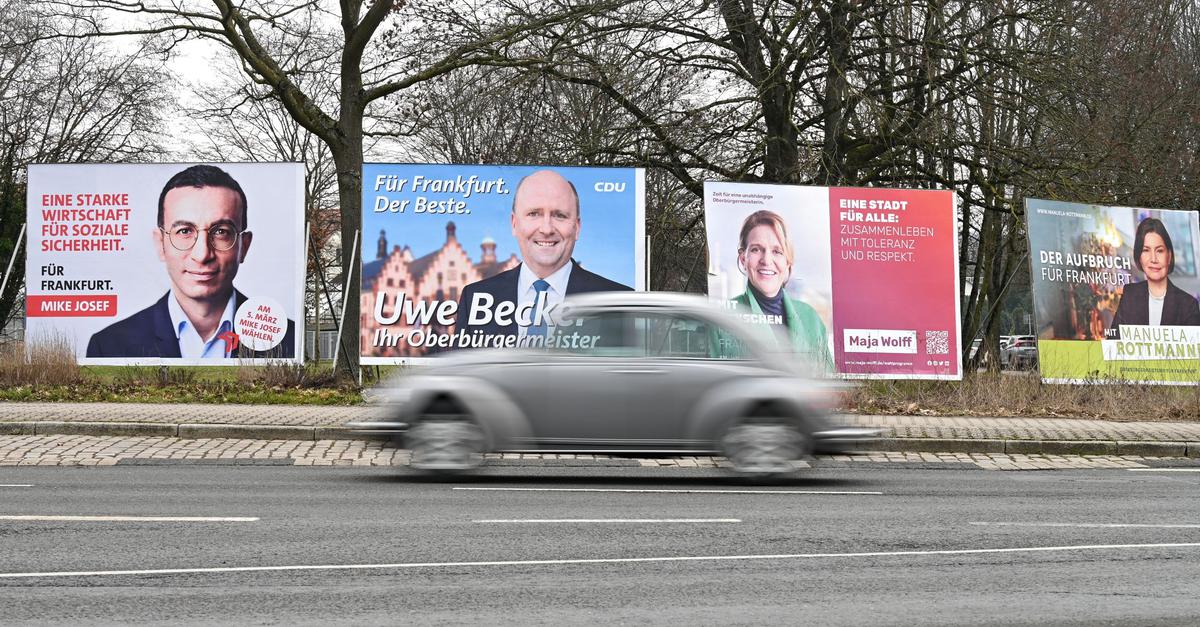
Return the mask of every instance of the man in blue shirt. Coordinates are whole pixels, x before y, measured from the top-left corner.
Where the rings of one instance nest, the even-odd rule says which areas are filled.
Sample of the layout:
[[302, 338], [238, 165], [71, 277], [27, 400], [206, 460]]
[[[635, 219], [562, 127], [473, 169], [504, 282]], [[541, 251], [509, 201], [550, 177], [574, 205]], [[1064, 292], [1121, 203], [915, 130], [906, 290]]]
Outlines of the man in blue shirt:
[[216, 166], [196, 165], [177, 173], [165, 185], [158, 202], [158, 227], [154, 234], [155, 246], [160, 260], [164, 262], [172, 284], [172, 289], [151, 306], [109, 326], [93, 335], [86, 350], [89, 358], [118, 357], [204, 358], [247, 357], [272, 357], [289, 358], [294, 357], [294, 322], [288, 319], [285, 337], [275, 349], [259, 353], [239, 348], [234, 326], [234, 315], [247, 297], [234, 288], [233, 281], [252, 243], [252, 233], [246, 229], [248, 208], [245, 194], [236, 180]]

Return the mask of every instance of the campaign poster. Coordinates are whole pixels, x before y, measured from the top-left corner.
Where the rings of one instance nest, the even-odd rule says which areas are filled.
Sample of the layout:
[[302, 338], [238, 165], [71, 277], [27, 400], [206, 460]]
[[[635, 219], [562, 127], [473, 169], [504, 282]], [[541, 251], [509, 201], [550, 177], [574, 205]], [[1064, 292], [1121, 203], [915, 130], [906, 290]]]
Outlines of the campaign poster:
[[708, 288], [710, 298], [740, 312], [742, 319], [769, 327], [779, 348], [806, 356], [821, 372], [844, 378], [915, 379], [961, 379], [956, 212], [951, 191], [828, 187], [706, 182], [704, 200], [709, 253]]
[[1200, 213], [1188, 211], [1103, 206], [1028, 198], [1026, 206], [1034, 311], [1037, 328], [1039, 361], [1042, 380], [1049, 383], [1107, 383], [1120, 382], [1189, 385], [1200, 383]]
[[362, 269], [360, 356], [363, 364], [417, 363], [434, 354], [463, 349], [494, 348], [540, 348], [572, 340], [573, 335], [555, 332], [559, 308], [566, 297], [589, 292], [645, 289], [644, 170], [634, 168], [409, 164], [370, 163], [363, 166]]
[[50, 164], [29, 166], [27, 203], [26, 344], [68, 342], [82, 365], [235, 365], [302, 360], [304, 267], [304, 169], [300, 163], [172, 163], [168, 164]]

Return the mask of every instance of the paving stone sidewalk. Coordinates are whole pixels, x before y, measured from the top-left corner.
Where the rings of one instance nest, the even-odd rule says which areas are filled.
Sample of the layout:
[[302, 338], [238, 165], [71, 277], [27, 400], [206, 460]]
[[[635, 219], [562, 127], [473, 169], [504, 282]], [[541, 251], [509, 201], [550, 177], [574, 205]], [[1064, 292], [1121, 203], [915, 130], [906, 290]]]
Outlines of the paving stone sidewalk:
[[[379, 419], [379, 410], [371, 406], [321, 406], [105, 403], [0, 403], [0, 435], [71, 435], [177, 437], [305, 441], [357, 439], [345, 426], [348, 422]], [[869, 449], [890, 451], [1001, 454], [1071, 454], [1200, 457], [1200, 422], [1120, 422], [1066, 418], [1010, 418], [840, 415], [839, 420], [849, 425], [881, 428], [882, 438]]]

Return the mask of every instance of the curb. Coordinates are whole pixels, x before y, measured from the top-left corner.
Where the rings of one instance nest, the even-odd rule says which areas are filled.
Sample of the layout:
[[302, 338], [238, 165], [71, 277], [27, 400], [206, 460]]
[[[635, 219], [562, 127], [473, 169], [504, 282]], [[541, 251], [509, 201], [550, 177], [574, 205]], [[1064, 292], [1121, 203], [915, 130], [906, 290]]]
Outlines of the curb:
[[[388, 436], [371, 436], [358, 433], [346, 427], [193, 423], [178, 424], [166, 423], [55, 421], [22, 421], [18, 422], [0, 422], [0, 435], [77, 435], [123, 437], [175, 437], [185, 439], [235, 439], [316, 441], [325, 440], [390, 440]], [[1141, 441], [919, 438], [885, 437], [872, 442], [851, 446], [852, 452], [874, 452], [879, 451], [929, 453], [1077, 455], [1122, 455], [1152, 457], [1177, 457], [1200, 458], [1200, 441]]]
[[123, 437], [173, 437], [187, 439], [218, 439], [295, 440], [362, 440], [377, 439], [358, 434], [345, 427], [271, 425], [215, 424], [208, 423], [186, 424], [123, 422], [45, 421], [25, 421], [21, 422], [0, 422], [0, 435], [77, 435]]
[[1057, 440], [1015, 439], [886, 438], [855, 447], [856, 451], [883, 451], [947, 453], [1018, 454], [1047, 455], [1096, 455], [1162, 457], [1181, 457], [1200, 458], [1200, 442], [1172, 441]]
[[186, 439], [219, 438], [268, 440], [315, 440], [315, 428], [303, 426], [261, 425], [237, 425], [229, 424], [225, 425], [203, 424], [179, 424], [176, 437]]
[[852, 447], [852, 451], [859, 452], [888, 451], [937, 453], [941, 452], [986, 454], [993, 453], [1004, 453], [1007, 440], [999, 439], [959, 439], [937, 438], [895, 438], [883, 437], [872, 442], [857, 444]]

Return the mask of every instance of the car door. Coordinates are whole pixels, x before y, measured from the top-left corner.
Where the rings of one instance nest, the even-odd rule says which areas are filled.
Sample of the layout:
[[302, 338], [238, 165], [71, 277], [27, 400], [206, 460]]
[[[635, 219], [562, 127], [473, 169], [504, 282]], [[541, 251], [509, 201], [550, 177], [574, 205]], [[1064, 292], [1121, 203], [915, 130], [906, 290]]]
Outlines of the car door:
[[624, 384], [628, 394], [627, 433], [630, 438], [649, 448], [690, 450], [705, 447], [707, 443], [686, 440], [689, 422], [698, 404], [709, 391], [744, 374], [747, 369], [739, 365], [743, 353], [718, 345], [722, 336], [716, 325], [699, 317], [665, 312], [652, 312], [638, 315], [635, 327], [643, 330], [644, 355], [636, 366], [637, 375], [629, 378]]
[[551, 336], [542, 383], [546, 400], [545, 412], [540, 413], [534, 428], [540, 446], [545, 449], [595, 450], [600, 451], [624, 448], [629, 400], [626, 387], [631, 376], [637, 373], [641, 349], [633, 334], [632, 319], [630, 312], [607, 310], [587, 315], [582, 315], [556, 328]]
[[514, 447], [519, 449], [536, 448], [540, 428], [544, 429], [553, 412], [549, 406], [547, 394], [548, 383], [552, 384], [553, 370], [548, 362], [539, 355], [523, 355], [516, 359], [487, 367], [486, 371], [479, 372], [478, 376], [488, 383], [497, 387], [510, 400], [515, 404], [530, 426], [530, 438], [514, 442]]

